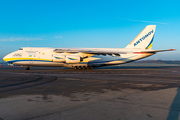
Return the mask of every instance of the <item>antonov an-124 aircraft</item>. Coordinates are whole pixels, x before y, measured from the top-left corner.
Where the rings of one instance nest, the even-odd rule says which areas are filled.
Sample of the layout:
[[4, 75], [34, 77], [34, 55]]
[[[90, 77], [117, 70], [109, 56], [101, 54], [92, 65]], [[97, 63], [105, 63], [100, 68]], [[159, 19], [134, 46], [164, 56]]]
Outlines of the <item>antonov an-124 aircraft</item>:
[[67, 67], [75, 69], [92, 69], [96, 67], [108, 66], [113, 65], [117, 65], [127, 63], [147, 57], [153, 55], [158, 52], [167, 51], [171, 51], [175, 49], [159, 50], [153, 50], [151, 49], [153, 42], [153, 41], [156, 25], [148, 25], [141, 31], [142, 32], [124, 48], [46, 48], [30, 47], [26, 47], [20, 48], [20, 49], [5, 56], [3, 59], [5, 61], [12, 64], [21, 65], [27, 66], [26, 69], [29, 70], [29, 66], [41, 66], [62, 67]]

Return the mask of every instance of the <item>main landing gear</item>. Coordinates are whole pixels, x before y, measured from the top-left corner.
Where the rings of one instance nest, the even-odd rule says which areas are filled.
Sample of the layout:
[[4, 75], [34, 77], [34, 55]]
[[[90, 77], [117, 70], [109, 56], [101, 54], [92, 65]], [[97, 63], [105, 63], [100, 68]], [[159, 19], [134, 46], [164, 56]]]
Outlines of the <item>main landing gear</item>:
[[30, 67], [28, 66], [26, 66], [26, 70], [30, 70]]
[[75, 70], [79, 69], [77, 70], [81, 70], [84, 69], [82, 70], [89, 69], [93, 69], [93, 67], [87, 66], [74, 66], [73, 69]]

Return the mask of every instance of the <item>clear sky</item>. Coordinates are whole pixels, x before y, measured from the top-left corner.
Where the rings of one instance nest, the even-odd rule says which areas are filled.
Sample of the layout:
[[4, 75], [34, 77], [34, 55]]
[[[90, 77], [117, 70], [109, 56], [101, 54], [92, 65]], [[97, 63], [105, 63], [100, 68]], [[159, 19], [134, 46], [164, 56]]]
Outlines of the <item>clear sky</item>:
[[174, 52], [169, 52], [159, 53], [146, 59], [153, 59], [155, 58], [165, 60], [180, 60], [180, 6], [180, 0], [1, 0], [0, 3], [0, 63], [2, 60], [3, 56], [22, 47], [71, 47], [78, 48], [76, 47], [107, 48], [124, 48], [128, 44], [148, 25], [157, 25], [154, 41], [152, 49], [168, 49], [173, 48], [178, 50]]

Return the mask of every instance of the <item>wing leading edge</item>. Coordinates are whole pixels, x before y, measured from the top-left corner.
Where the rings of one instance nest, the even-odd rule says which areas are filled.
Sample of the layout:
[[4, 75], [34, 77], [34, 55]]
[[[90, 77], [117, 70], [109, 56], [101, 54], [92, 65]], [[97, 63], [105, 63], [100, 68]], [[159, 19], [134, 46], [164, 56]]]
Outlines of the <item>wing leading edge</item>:
[[167, 51], [173, 51], [177, 49], [173, 49], [159, 50], [151, 50], [153, 49], [149, 50], [143, 50], [145, 51], [140, 50], [136, 50], [136, 49], [129, 51], [112, 50], [89, 50], [77, 49], [79, 50], [75, 49], [65, 49], [61, 48], [63, 49], [55, 49], [54, 52], [59, 53], [65, 53], [63, 52], [70, 53], [84, 53], [91, 54], [100, 55], [104, 55], [106, 54], [111, 55], [120, 56], [120, 54], [126, 54], [130, 53], [135, 54], [152, 53], [162, 52]]
[[85, 53], [89, 54], [102, 55], [106, 55], [106, 54], [114, 56], [120, 56], [120, 54], [134, 53], [132, 52], [134, 51], [126, 51], [112, 50], [91, 50], [77, 49], [79, 50], [75, 49], [55, 49], [54, 52], [59, 53], [65, 53], [63, 52], [70, 53]]

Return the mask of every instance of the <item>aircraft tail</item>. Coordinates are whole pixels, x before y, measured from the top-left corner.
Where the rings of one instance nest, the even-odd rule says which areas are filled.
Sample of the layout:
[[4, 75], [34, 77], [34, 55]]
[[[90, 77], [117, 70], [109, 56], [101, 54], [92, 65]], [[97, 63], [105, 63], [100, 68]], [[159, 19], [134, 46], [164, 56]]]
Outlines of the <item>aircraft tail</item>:
[[156, 25], [149, 25], [145, 27], [136, 37], [137, 38], [135, 38], [130, 42], [132, 43], [130, 43], [125, 47], [128, 48], [142, 48], [146, 50], [146, 49], [150, 49], [152, 47], [154, 35], [155, 31]]

